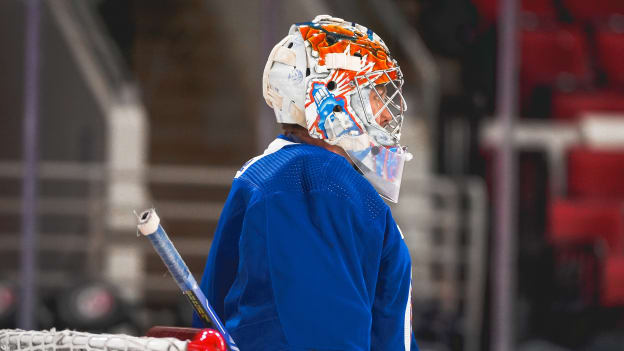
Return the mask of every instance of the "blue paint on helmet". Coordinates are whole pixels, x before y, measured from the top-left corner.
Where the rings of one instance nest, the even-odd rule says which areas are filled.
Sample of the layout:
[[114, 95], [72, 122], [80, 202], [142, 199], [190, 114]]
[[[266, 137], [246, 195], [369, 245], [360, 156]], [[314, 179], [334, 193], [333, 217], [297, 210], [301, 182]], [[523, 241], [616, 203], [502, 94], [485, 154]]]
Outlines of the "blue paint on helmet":
[[317, 109], [317, 111], [320, 117], [319, 126], [327, 138], [327, 134], [325, 128], [325, 123], [327, 118], [330, 118], [330, 121], [334, 121], [335, 117], [334, 114], [334, 110], [336, 106], [340, 106], [343, 112], [345, 109], [345, 101], [341, 98], [337, 98], [327, 89], [326, 85], [319, 83], [314, 83], [312, 93]]

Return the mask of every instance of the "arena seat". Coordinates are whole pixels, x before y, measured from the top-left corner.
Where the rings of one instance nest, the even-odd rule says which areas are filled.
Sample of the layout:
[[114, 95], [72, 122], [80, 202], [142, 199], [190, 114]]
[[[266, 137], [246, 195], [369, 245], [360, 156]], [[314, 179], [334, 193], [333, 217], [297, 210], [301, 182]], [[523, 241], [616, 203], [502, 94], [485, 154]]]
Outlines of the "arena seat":
[[601, 285], [600, 300], [602, 305], [607, 307], [620, 306], [624, 305], [624, 255], [611, 255], [606, 257], [603, 263]]
[[[521, 11], [527, 13], [531, 13], [540, 18], [556, 19], [556, 11], [552, 0], [521, 0]], [[499, 12], [499, 0], [472, 0], [473, 3], [481, 16], [486, 23], [491, 24], [495, 23]]]
[[606, 90], [602, 91], [596, 91], [588, 92], [580, 91], [568, 93], [562, 92], [554, 92], [552, 99], [551, 114], [555, 119], [570, 121], [576, 121], [582, 116], [584, 112], [624, 112], [624, 92], [620, 92], [612, 90]]
[[591, 1], [585, 0], [563, 0], [562, 2], [563, 6], [567, 9], [575, 20], [585, 21], [604, 20], [604, 18], [614, 14], [624, 14], [624, 3], [620, 0], [595, 0]]
[[553, 1], [549, 0], [521, 0], [521, 8], [523, 12], [527, 12], [532, 13], [539, 17], [546, 18], [550, 18], [554, 19], [557, 15], [556, 10], [554, 6]]
[[554, 29], [530, 30], [521, 31], [521, 56], [520, 89], [521, 100], [526, 101], [535, 87], [540, 86], [557, 86], [565, 90], [573, 90], [579, 86], [583, 86], [589, 82], [591, 73], [589, 65], [588, 48], [587, 42], [584, 32], [578, 27], [559, 27]]
[[556, 246], [593, 244], [603, 240], [606, 245], [609, 253], [622, 253], [624, 240], [624, 207], [622, 202], [556, 199], [551, 203], [549, 214], [549, 239]]
[[484, 25], [488, 26], [495, 23], [498, 15], [498, 0], [472, 0], [473, 5], [475, 6], [481, 18], [481, 22], [484, 22]]
[[[560, 258], [560, 264], [563, 269], [576, 268], [579, 273], [578, 280], [578, 290], [586, 303], [610, 307], [624, 305], [624, 185], [621, 180], [624, 175], [624, 149], [591, 149], [584, 147], [570, 150], [568, 156], [568, 198], [554, 200], [549, 206], [549, 222], [548, 239], [554, 246]], [[605, 250], [594, 250], [602, 246]], [[584, 247], [585, 251], [578, 249]]]
[[624, 200], [624, 150], [619, 149], [607, 150], [603, 150], [583, 148], [573, 148], [568, 155], [568, 195], [572, 198], [580, 198], [602, 200]]
[[624, 33], [603, 28], [603, 29], [596, 32], [596, 40], [598, 60], [600, 66], [606, 74], [609, 83], [614, 86], [624, 87], [624, 66], [622, 63], [622, 59], [624, 56]]

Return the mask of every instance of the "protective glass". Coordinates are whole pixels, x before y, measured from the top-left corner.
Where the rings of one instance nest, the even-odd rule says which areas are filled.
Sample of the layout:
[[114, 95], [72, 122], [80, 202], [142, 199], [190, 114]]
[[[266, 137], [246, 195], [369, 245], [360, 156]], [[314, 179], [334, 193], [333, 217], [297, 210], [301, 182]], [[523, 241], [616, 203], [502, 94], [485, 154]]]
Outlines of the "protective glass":
[[398, 202], [399, 193], [402, 177], [404, 163], [409, 156], [405, 148], [399, 146], [395, 147], [374, 146], [369, 140], [369, 146], [359, 150], [349, 149], [351, 150], [344, 149], [356, 166], [371, 183], [379, 193], [380, 195], [393, 202]]

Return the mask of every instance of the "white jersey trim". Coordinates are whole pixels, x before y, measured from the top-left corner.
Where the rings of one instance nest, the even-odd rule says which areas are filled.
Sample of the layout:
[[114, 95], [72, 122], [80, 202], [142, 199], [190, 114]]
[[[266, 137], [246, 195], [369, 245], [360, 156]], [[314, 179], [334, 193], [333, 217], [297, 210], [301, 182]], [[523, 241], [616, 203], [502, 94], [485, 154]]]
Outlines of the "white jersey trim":
[[289, 145], [298, 144], [281, 138], [277, 138], [269, 144], [266, 150], [262, 154], [255, 157], [246, 162], [243, 166], [239, 169], [234, 177], [235, 179], [241, 176], [249, 167], [262, 158], [279, 150], [285, 146]]
[[406, 306], [404, 324], [404, 342], [406, 351], [410, 351], [411, 347], [411, 333], [412, 327], [411, 323], [412, 319], [412, 307], [411, 298], [412, 290], [411, 277], [410, 273], [410, 282], [409, 293]]

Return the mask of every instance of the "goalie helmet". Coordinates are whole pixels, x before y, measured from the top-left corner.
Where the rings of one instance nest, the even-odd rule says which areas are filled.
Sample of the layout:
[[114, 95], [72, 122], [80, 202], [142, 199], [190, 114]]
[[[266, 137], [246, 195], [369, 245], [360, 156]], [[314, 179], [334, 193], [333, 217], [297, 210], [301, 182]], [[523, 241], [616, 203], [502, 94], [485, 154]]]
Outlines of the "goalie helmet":
[[381, 195], [396, 203], [398, 198], [404, 162], [412, 156], [399, 143], [401, 130], [406, 104], [402, 95], [403, 76], [397, 62], [391, 57], [387, 47], [378, 35], [361, 25], [322, 14], [312, 21], [293, 25], [288, 35], [277, 44], [270, 53], [263, 75], [263, 95], [268, 105], [274, 109], [278, 123], [297, 124], [307, 129], [310, 136], [324, 140], [330, 144], [340, 146]]

